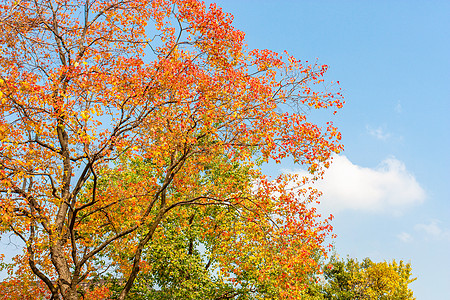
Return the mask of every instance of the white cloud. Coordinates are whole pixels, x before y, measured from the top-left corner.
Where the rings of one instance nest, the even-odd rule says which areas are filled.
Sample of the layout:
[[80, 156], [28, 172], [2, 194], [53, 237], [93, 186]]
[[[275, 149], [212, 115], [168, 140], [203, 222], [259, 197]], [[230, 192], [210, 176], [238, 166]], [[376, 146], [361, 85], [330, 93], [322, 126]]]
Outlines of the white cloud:
[[402, 162], [394, 158], [385, 159], [377, 168], [368, 168], [359, 166], [354, 164], [345, 156], [334, 156], [331, 166], [324, 175], [324, 179], [315, 183], [315, 187], [322, 191], [321, 205], [327, 212], [336, 213], [340, 211], [349, 210], [376, 212], [387, 212], [395, 214], [400, 214], [405, 207], [422, 203], [426, 196], [425, 192], [413, 176], [406, 168]]
[[403, 232], [397, 235], [398, 240], [399, 239], [403, 242], [407, 243], [413, 241], [413, 238], [409, 233]]
[[391, 134], [387, 132], [381, 127], [373, 128], [369, 126], [366, 126], [366, 128], [369, 134], [375, 137], [380, 140], [385, 141], [392, 136], [391, 135]]
[[444, 229], [439, 225], [441, 222], [437, 220], [433, 220], [428, 224], [418, 224], [414, 226], [415, 230], [424, 233], [428, 236], [436, 239], [443, 240], [450, 240], [450, 230], [448, 229]]

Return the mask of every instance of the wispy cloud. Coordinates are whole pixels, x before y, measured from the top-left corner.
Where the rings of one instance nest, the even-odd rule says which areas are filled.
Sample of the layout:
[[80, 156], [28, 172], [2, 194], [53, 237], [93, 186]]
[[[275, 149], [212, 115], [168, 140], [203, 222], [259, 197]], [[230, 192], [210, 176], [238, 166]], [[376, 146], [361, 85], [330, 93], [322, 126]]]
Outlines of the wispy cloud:
[[440, 240], [450, 240], [450, 230], [445, 228], [442, 228], [440, 224], [442, 223], [438, 220], [433, 220], [428, 224], [418, 224], [414, 227], [416, 231], [421, 232], [425, 234], [429, 237], [431, 237]]
[[399, 238], [402, 242], [407, 243], [412, 242], [413, 240], [413, 238], [409, 233], [403, 232], [397, 235], [398, 240]]
[[372, 212], [386, 212], [394, 214], [401, 214], [405, 207], [421, 203], [426, 199], [426, 194], [424, 190], [402, 162], [394, 158], [390, 158], [383, 161], [375, 168], [370, 168], [362, 167], [352, 163], [346, 156], [334, 156], [332, 165], [326, 172], [323, 180], [316, 183], [315, 187], [322, 191], [321, 206], [328, 212], [335, 213], [346, 210], [352, 210]]
[[370, 126], [366, 126], [366, 129], [369, 134], [380, 140], [385, 141], [391, 137], [391, 135], [388, 131], [387, 133], [386, 130], [380, 126], [376, 128], [374, 128]]

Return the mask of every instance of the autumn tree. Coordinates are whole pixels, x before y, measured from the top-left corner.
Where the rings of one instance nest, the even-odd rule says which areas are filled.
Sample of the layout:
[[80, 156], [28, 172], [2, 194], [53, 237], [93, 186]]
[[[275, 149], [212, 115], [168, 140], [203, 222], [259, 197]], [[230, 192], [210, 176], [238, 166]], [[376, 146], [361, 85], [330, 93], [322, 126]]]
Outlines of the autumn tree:
[[412, 277], [412, 269], [410, 263], [398, 262], [394, 260], [390, 262], [374, 262], [370, 259], [366, 258], [361, 262], [348, 256], [346, 260], [341, 260], [333, 256], [328, 265], [324, 270], [324, 276], [325, 282], [321, 285], [311, 285], [308, 290], [305, 296], [306, 299], [315, 299], [319, 300], [324, 299], [356, 299], [379, 300], [389, 299], [396, 300], [414, 300], [413, 293], [408, 285], [417, 279]]
[[[140, 271], [146, 267], [142, 256], [146, 245], [158, 234], [161, 223], [185, 206], [208, 207], [228, 207], [242, 214], [253, 214], [231, 231], [238, 248], [253, 249], [252, 239], [262, 241], [271, 235], [285, 237], [277, 247], [247, 263], [249, 268], [275, 257], [273, 264], [282, 263], [289, 272], [307, 272], [299, 267], [310, 252], [322, 247], [322, 236], [327, 230], [314, 213], [305, 214], [305, 203], [315, 201], [317, 195], [304, 189], [291, 190], [293, 178], [282, 175], [274, 181], [269, 181], [254, 169], [254, 159], [279, 161], [289, 155], [296, 162], [305, 165], [316, 178], [320, 177], [332, 154], [341, 151], [339, 131], [329, 122], [324, 128], [308, 122], [306, 112], [313, 109], [342, 107], [341, 96], [323, 89], [323, 76], [328, 66], [302, 63], [286, 53], [282, 55], [266, 50], [246, 50], [243, 33], [232, 27], [232, 16], [213, 5], [207, 9], [204, 4], [193, 0], [104, 0], [100, 1], [20, 0], [1, 3], [0, 11], [0, 231], [20, 238], [24, 244], [24, 253], [15, 258], [15, 272], [2, 285], [24, 279], [33, 288], [33, 275], [46, 287], [51, 299], [79, 299], [79, 286], [108, 268], [105, 258], [123, 252], [125, 257], [116, 257], [124, 279], [118, 299], [125, 299]], [[136, 160], [145, 161], [152, 166], [146, 169], [145, 175], [133, 178], [119, 167], [115, 183], [109, 188], [100, 182], [108, 178], [111, 168]], [[247, 166], [249, 177], [256, 179], [243, 187], [241, 179], [229, 173], [236, 164]], [[279, 274], [279, 286], [294, 290], [299, 288], [291, 276]], [[216, 180], [200, 181], [198, 176], [207, 173], [211, 161], [216, 161]], [[239, 229], [255, 231], [255, 237], [240, 241]], [[261, 273], [269, 281], [276, 277], [269, 268]], [[204, 218], [204, 225], [212, 230], [214, 222]], [[270, 249], [271, 241], [269, 237], [261, 246]], [[298, 177], [297, 184], [304, 184], [307, 179]], [[285, 259], [291, 255], [295, 263], [291, 265]], [[277, 226], [260, 225], [278, 221]], [[30, 288], [16, 293], [27, 293]]]

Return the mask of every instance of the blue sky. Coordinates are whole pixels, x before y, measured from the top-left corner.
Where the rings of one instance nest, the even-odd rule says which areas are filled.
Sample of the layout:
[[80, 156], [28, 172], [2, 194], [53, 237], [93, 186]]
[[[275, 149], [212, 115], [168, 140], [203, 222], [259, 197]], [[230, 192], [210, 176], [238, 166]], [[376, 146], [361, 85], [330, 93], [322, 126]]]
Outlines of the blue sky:
[[[319, 63], [329, 64], [328, 80], [339, 80], [346, 100], [346, 106], [332, 119], [342, 132], [345, 150], [342, 156], [337, 157], [324, 182], [318, 186], [324, 191], [321, 210], [335, 214], [336, 251], [340, 256], [367, 257], [377, 261], [399, 259], [412, 262], [413, 274], [419, 278], [411, 286], [417, 299], [450, 299], [450, 173], [450, 1], [299, 1], [223, 0], [215, 2], [225, 11], [234, 14], [234, 26], [246, 33], [246, 40], [250, 48], [265, 48], [279, 52], [286, 50], [292, 55], [303, 60], [319, 59]], [[276, 166], [278, 170], [302, 172], [288, 161]]]

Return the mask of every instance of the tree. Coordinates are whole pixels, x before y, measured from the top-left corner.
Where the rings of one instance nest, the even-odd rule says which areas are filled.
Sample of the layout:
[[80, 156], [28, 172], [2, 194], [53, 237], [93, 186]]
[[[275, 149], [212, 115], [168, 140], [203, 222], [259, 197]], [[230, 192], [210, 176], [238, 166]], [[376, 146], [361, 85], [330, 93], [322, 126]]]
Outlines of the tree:
[[[314, 230], [317, 216], [310, 214], [310, 223], [300, 224], [303, 202], [299, 200], [303, 193], [308, 201], [315, 201], [316, 195], [308, 196], [304, 189], [297, 193], [284, 191], [289, 179], [283, 175], [271, 183], [255, 171], [253, 160], [257, 157], [262, 161], [274, 160], [278, 162], [288, 156], [307, 166], [316, 179], [320, 177], [332, 154], [342, 150], [339, 131], [330, 123], [323, 129], [307, 121], [306, 109], [342, 107], [341, 95], [313, 87], [322, 83], [327, 66], [304, 64], [286, 53], [282, 55], [266, 50], [247, 50], [244, 44], [244, 34], [232, 27], [232, 16], [213, 5], [207, 10], [202, 3], [192, 0], [101, 0], [42, 0], [38, 1], [22, 0], [0, 5], [0, 232], [17, 235], [24, 243], [24, 254], [16, 258], [16, 270], [30, 280], [35, 276], [47, 287], [51, 299], [79, 299], [77, 287], [108, 267], [105, 258], [123, 248], [127, 250], [128, 264], [123, 264], [124, 283], [118, 299], [126, 297], [141, 269], [143, 249], [154, 238], [162, 221], [183, 206], [223, 206], [264, 215], [267, 210], [274, 213], [266, 218], [279, 221], [283, 236], [310, 236], [311, 245], [321, 243], [321, 230]], [[111, 189], [100, 184], [114, 164], [138, 159], [147, 161], [151, 166], [138, 181], [128, 180], [125, 175]], [[243, 188], [239, 179], [225, 174], [236, 164], [248, 165], [249, 178], [258, 178], [259, 188], [252, 189], [252, 183]], [[222, 183], [198, 181], [198, 174], [205, 174], [209, 161], [216, 161]], [[268, 206], [275, 193], [280, 196], [277, 206]], [[253, 243], [249, 239], [238, 246], [251, 249]], [[253, 200], [254, 207], [243, 207], [244, 199]], [[251, 220], [238, 226], [258, 227]], [[295, 248], [282, 247], [272, 251], [290, 251]], [[285, 286], [293, 283], [286, 279]]]
[[381, 262], [377, 263], [367, 258], [360, 262], [355, 259], [349, 258], [345, 261], [333, 257], [324, 272], [325, 282], [322, 286], [319, 285], [311, 286], [308, 292], [309, 299], [361, 299], [380, 300], [384, 299], [405, 300], [414, 300], [413, 293], [407, 286], [417, 278], [412, 278], [410, 262], [405, 264], [402, 260], [398, 263], [394, 260], [391, 262]]

